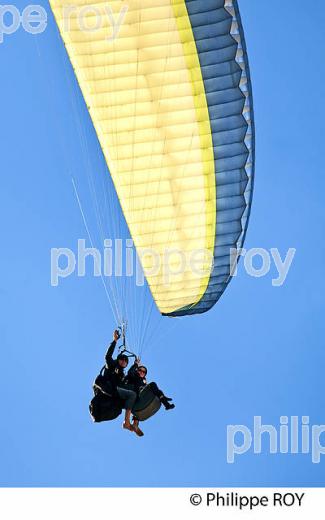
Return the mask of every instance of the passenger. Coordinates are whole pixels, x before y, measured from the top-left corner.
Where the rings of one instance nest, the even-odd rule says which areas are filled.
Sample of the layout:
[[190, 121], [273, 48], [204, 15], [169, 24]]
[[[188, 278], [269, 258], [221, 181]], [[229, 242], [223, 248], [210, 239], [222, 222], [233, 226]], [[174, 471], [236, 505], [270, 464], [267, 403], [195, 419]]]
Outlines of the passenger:
[[[135, 362], [129, 370], [126, 378], [126, 382], [128, 387], [136, 392], [137, 396], [139, 395], [142, 389], [149, 386], [153, 394], [159, 398], [161, 402], [164, 406], [166, 410], [169, 410], [175, 408], [175, 404], [171, 403], [172, 398], [167, 397], [155, 382], [147, 383], [146, 379], [147, 373], [147, 368], [140, 364], [140, 360], [138, 357]], [[143, 436], [144, 434], [139, 427], [139, 422], [134, 416], [132, 425], [133, 429], [138, 436]]]

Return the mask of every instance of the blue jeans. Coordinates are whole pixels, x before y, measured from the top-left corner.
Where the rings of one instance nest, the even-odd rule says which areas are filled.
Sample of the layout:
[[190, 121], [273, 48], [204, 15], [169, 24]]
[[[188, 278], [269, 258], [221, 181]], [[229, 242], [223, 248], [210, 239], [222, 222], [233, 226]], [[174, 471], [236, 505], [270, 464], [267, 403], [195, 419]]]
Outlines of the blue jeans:
[[123, 402], [123, 408], [126, 409], [132, 409], [134, 405], [137, 398], [137, 393], [132, 390], [120, 387], [117, 387], [117, 391], [119, 396]]

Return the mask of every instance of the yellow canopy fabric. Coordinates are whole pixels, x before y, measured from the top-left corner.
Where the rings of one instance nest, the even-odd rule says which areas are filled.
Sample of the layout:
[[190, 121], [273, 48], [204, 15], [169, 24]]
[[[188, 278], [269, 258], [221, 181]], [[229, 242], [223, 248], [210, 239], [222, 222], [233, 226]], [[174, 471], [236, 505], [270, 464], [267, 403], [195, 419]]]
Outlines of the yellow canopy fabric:
[[201, 251], [207, 251], [213, 257], [216, 232], [216, 187], [215, 162], [209, 112], [196, 44], [187, 9], [184, 0], [128, 0], [127, 4], [119, 0], [102, 1], [88, 0], [49, 0], [94, 125], [128, 225], [153, 296], [160, 311], [168, 314], [188, 306], [194, 306], [203, 296], [209, 283], [211, 267], [209, 257]]

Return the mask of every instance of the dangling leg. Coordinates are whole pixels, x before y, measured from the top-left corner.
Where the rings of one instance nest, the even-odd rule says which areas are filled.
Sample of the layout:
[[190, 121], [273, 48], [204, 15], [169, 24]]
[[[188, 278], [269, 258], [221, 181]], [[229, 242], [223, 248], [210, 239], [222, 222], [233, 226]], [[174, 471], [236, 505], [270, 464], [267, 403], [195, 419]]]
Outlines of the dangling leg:
[[141, 437], [145, 434], [143, 432], [139, 427], [139, 420], [137, 419], [133, 416], [133, 421], [132, 426], [135, 433], [140, 437]]
[[125, 414], [125, 419], [123, 424], [123, 428], [128, 430], [133, 431], [133, 428], [130, 422], [131, 412], [137, 398], [137, 394], [132, 390], [127, 389], [122, 387], [117, 387], [117, 391], [119, 396], [125, 403], [123, 407], [126, 409]]
[[125, 419], [123, 423], [123, 428], [128, 430], [133, 431], [133, 427], [130, 422], [131, 410], [132, 409], [126, 409], [125, 414]]
[[172, 401], [172, 398], [170, 398], [164, 395], [164, 393], [160, 390], [155, 382], [150, 382], [149, 385], [153, 393], [159, 398], [161, 402], [164, 406], [166, 410], [169, 410], [175, 408], [175, 404], [172, 404], [168, 401]]

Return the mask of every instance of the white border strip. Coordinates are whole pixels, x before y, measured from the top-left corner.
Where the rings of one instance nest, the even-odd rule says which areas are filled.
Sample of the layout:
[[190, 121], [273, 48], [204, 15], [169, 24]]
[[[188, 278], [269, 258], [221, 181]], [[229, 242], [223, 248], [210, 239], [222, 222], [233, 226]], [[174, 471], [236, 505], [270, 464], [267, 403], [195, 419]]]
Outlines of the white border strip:
[[[239, 488], [235, 489], [225, 488], [71, 488], [62, 489], [58, 488], [0, 488], [0, 516], [7, 520], [75, 520], [105, 519], [132, 520], [171, 518], [201, 519], [206, 518], [220, 519], [247, 518], [258, 519], [306, 519], [310, 514], [314, 520], [323, 519], [325, 507], [325, 488]], [[239, 507], [239, 500], [255, 504], [259, 500], [259, 505]], [[218, 496], [220, 504], [216, 502]], [[222, 504], [223, 500], [229, 504]]]

